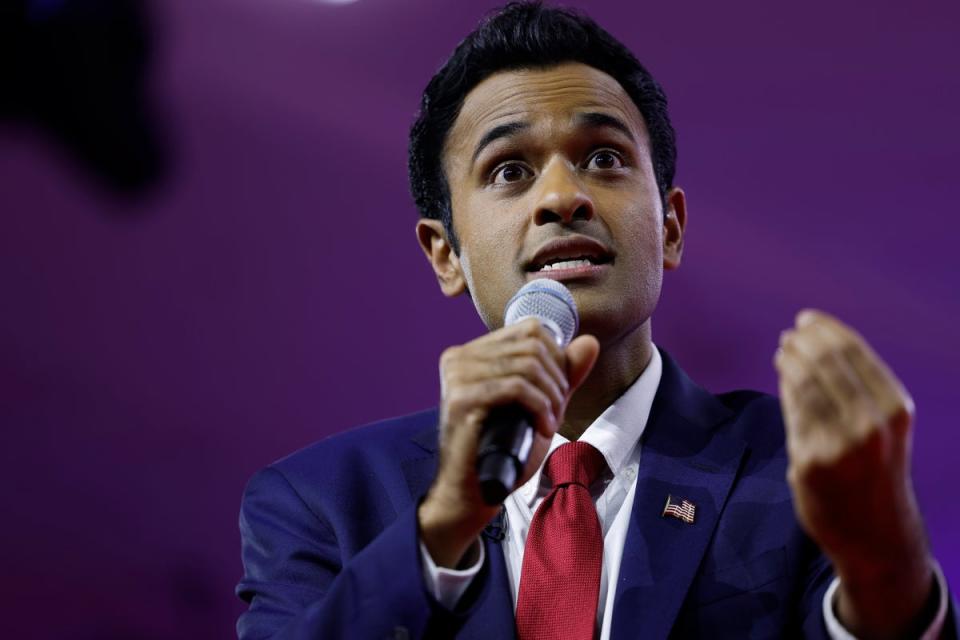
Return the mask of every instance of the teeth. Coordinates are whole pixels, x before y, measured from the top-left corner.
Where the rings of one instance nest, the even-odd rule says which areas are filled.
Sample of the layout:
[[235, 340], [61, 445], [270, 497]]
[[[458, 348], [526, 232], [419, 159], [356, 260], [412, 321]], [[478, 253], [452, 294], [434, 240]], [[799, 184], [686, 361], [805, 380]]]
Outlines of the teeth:
[[546, 271], [577, 268], [587, 266], [591, 266], [592, 263], [587, 259], [579, 259], [575, 260], [571, 260], [545, 265], [539, 270]]

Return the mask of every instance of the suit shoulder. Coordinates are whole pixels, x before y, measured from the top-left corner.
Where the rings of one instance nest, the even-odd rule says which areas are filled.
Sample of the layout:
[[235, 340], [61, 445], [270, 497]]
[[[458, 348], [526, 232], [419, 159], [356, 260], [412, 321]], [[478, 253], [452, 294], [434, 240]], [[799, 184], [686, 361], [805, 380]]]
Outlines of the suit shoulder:
[[737, 414], [745, 412], [751, 413], [756, 412], [772, 413], [779, 417], [780, 413], [779, 397], [757, 390], [742, 389], [721, 393], [715, 397], [730, 410]]
[[410, 414], [382, 420], [354, 427], [312, 443], [273, 462], [270, 466], [286, 475], [315, 475], [319, 469], [334, 472], [346, 465], [375, 465], [407, 455], [426, 454], [437, 447], [437, 407]]
[[757, 390], [735, 390], [715, 396], [734, 415], [728, 424], [740, 437], [755, 447], [778, 449], [782, 448], [784, 440], [783, 421], [780, 402], [778, 397]]

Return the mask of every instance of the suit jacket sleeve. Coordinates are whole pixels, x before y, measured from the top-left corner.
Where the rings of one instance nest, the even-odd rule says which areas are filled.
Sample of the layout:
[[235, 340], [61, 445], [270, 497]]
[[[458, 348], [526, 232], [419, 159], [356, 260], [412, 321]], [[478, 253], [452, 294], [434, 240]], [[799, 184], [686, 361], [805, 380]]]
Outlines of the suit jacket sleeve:
[[[308, 506], [280, 470], [268, 467], [251, 478], [243, 497], [240, 519], [244, 575], [236, 590], [239, 597], [249, 603], [249, 609], [238, 619], [237, 629], [240, 640], [284, 640], [326, 638], [414, 638], [450, 632], [470, 611], [469, 603], [477, 599], [464, 597], [463, 608], [451, 612], [435, 601], [425, 588], [419, 553], [415, 504], [401, 513], [369, 544], [344, 563], [333, 527]], [[480, 575], [471, 593], [483, 588], [486, 580]]]

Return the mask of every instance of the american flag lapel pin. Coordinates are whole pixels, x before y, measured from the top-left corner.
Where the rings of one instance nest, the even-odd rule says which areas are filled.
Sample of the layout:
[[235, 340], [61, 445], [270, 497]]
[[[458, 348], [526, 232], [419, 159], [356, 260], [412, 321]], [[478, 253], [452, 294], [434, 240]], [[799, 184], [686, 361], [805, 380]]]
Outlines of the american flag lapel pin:
[[693, 524], [695, 517], [695, 512], [696, 508], [694, 504], [688, 500], [675, 498], [668, 494], [665, 506], [661, 515], [665, 517], [669, 516], [674, 517], [688, 524]]

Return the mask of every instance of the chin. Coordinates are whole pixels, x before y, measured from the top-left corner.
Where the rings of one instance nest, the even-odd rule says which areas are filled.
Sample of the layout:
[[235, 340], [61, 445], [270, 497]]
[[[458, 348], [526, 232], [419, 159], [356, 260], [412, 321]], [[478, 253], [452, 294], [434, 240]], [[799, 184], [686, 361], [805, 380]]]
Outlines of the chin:
[[580, 316], [580, 334], [589, 334], [594, 336], [600, 341], [601, 346], [613, 343], [639, 330], [647, 329], [647, 335], [649, 340], [649, 320], [653, 310], [652, 305], [649, 310], [641, 306], [628, 308], [623, 305], [618, 298], [607, 296], [600, 300], [585, 298], [577, 299], [578, 309]]

